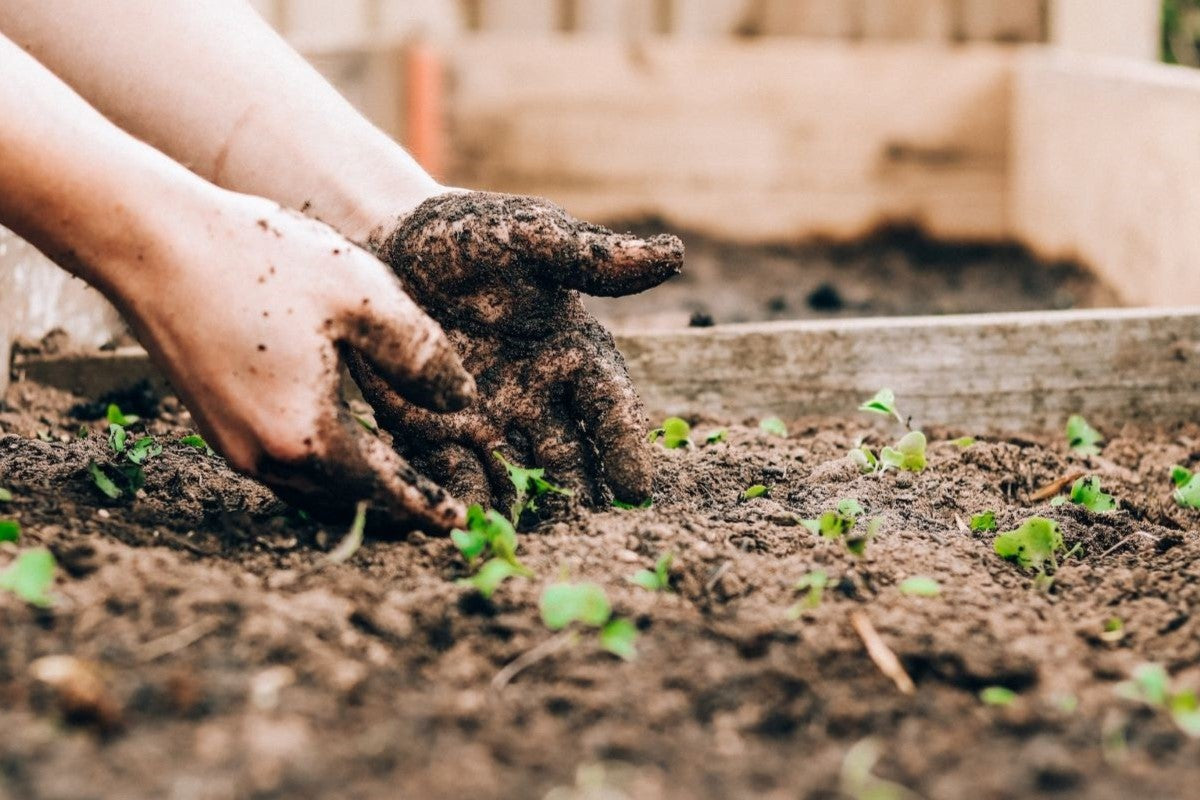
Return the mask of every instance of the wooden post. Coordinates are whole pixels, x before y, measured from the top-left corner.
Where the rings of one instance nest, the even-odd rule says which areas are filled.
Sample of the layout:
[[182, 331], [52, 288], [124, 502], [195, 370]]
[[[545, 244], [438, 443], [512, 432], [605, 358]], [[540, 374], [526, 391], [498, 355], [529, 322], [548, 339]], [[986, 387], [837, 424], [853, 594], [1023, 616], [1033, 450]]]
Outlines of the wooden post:
[[445, 144], [443, 90], [443, 66], [436, 48], [418, 39], [405, 49], [405, 132], [403, 142], [414, 159], [428, 172], [436, 178], [445, 177]]

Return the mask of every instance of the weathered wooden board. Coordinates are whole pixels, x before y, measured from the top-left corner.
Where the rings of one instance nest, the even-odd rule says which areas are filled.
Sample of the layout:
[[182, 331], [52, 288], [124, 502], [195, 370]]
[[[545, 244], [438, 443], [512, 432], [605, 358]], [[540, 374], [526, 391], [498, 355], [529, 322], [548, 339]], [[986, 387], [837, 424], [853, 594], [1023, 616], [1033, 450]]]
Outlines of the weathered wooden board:
[[[893, 387], [916, 424], [956, 425], [977, 431], [1057, 429], [1071, 413], [1081, 412], [1108, 426], [1127, 421], [1173, 422], [1200, 418], [1200, 311], [1103, 310], [815, 322], [778, 322], [617, 336], [632, 374], [652, 414], [701, 413], [731, 419], [849, 413], [881, 387]], [[143, 351], [132, 349], [86, 357], [23, 357], [15, 367], [20, 376], [94, 396], [155, 374]]]

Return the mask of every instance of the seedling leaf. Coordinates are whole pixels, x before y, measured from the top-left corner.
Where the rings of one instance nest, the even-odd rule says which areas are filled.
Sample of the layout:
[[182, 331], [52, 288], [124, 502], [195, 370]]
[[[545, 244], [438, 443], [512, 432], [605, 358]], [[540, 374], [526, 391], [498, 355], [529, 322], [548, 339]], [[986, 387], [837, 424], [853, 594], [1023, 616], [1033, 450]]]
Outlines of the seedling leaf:
[[1191, 471], [1179, 465], [1171, 466], [1170, 475], [1172, 482], [1176, 487], [1180, 487], [1186, 484], [1191, 479], [1192, 475]]
[[6, 488], [0, 487], [0, 502], [11, 502], [13, 498], [12, 492]]
[[1125, 635], [1124, 624], [1122, 619], [1114, 616], [1105, 620], [1099, 638], [1103, 641], [1113, 643], [1120, 641]]
[[1017, 529], [1001, 533], [994, 539], [994, 550], [1002, 558], [1013, 561], [1023, 568], [1044, 571], [1047, 563], [1053, 568], [1057, 567], [1056, 553], [1064, 548], [1064, 542], [1058, 525], [1054, 521], [1039, 517], [1032, 517], [1024, 521]]
[[146, 436], [138, 439], [128, 449], [126, 453], [127, 459], [135, 464], [141, 465], [146, 461], [161, 454], [163, 450], [162, 445], [157, 443], [153, 436]]
[[541, 616], [546, 627], [552, 630], [561, 630], [575, 621], [593, 627], [599, 627], [609, 620], [611, 613], [611, 607], [603, 588], [593, 583], [572, 584], [568, 583], [557, 583], [549, 585], [543, 592], [539, 604]]
[[180, 443], [203, 452], [208, 456], [213, 456], [215, 453], [203, 437], [197, 434], [193, 434], [180, 438]]
[[839, 514], [845, 517], [855, 518], [863, 513], [864, 510], [860, 503], [854, 498], [847, 498], [839, 501], [836, 507]]
[[923, 471], [927, 465], [926, 454], [927, 439], [921, 431], [912, 431], [902, 437], [895, 447], [886, 447], [881, 451], [880, 460], [886, 467], [891, 467], [906, 471], [919, 472]]
[[472, 587], [485, 599], [490, 599], [494, 592], [508, 578], [522, 575], [520, 571], [508, 562], [498, 558], [493, 558], [484, 563], [476, 574], [468, 578], [460, 579], [457, 584]]
[[1087, 421], [1081, 416], [1076, 414], [1069, 417], [1066, 428], [1066, 435], [1070, 449], [1085, 455], [1094, 455], [1100, 453], [1099, 443], [1103, 440], [1103, 435], [1089, 425]]
[[972, 516], [969, 525], [970, 530], [978, 532], [983, 532], [992, 531], [997, 529], [997, 524], [995, 518], [995, 512], [991, 510], [986, 510], [978, 514]]
[[726, 441], [728, 437], [728, 430], [725, 428], [719, 428], [709, 433], [706, 437], [705, 442], [710, 445]]
[[368, 502], [362, 499], [357, 503], [354, 517], [348, 533], [334, 549], [328, 553], [324, 559], [326, 563], [335, 564], [343, 563], [350, 559], [360, 548], [363, 540]]
[[860, 445], [850, 451], [849, 456], [862, 473], [866, 474], [874, 472], [878, 470], [879, 464], [878, 459], [870, 448], [865, 445]]
[[614, 508], [626, 510], [633, 510], [650, 508], [653, 503], [653, 498], [648, 496], [645, 500], [638, 504], [633, 504], [613, 498], [612, 505]]
[[989, 686], [982, 689], [979, 694], [980, 699], [984, 704], [988, 705], [1004, 707], [1012, 705], [1017, 700], [1017, 694], [1009, 688], [1001, 686]]
[[673, 449], [690, 446], [690, 425], [680, 417], [670, 417], [663, 421], [662, 427], [652, 430], [648, 438], [651, 442], [661, 439], [663, 446], [669, 449]]
[[627, 661], [633, 661], [636, 657], [636, 641], [638, 634], [637, 628], [630, 620], [620, 618], [610, 620], [604, 624], [599, 633], [599, 643], [603, 649]]
[[0, 589], [11, 592], [29, 604], [41, 607], [48, 607], [53, 604], [53, 598], [47, 593], [53, 582], [56, 561], [50, 551], [43, 548], [22, 551], [6, 569], [0, 572]]
[[117, 423], [110, 423], [109, 428], [108, 440], [110, 447], [114, 453], [120, 454], [124, 453], [126, 449], [127, 433], [124, 427]]
[[538, 511], [537, 500], [547, 494], [552, 493], [568, 496], [573, 496], [572, 490], [554, 485], [544, 478], [545, 468], [524, 468], [507, 461], [499, 451], [493, 453], [494, 457], [499, 460], [506, 470], [509, 478], [516, 490], [516, 497], [510, 511], [510, 518], [515, 526], [525, 510], [534, 512]]
[[652, 591], [670, 591], [670, 569], [674, 556], [672, 552], [665, 552], [656, 561], [653, 570], [645, 569], [639, 571], [629, 578], [631, 582], [640, 587]]
[[116, 485], [105, 473], [99, 464], [94, 459], [89, 461], [88, 470], [94, 484], [101, 492], [111, 499], [118, 499], [124, 494], [123, 490]]
[[0, 542], [16, 542], [20, 539], [21, 527], [17, 520], [8, 519], [0, 520]]
[[788, 437], [788, 430], [786, 424], [778, 417], [769, 417], [762, 420], [759, 425], [760, 430], [770, 435], [782, 438]]
[[895, 406], [895, 396], [893, 391], [887, 387], [879, 390], [872, 398], [859, 406], [859, 410], [893, 417], [903, 425], [905, 421]]
[[133, 415], [127, 415], [122, 412], [118, 405], [110, 403], [107, 407], [106, 414], [107, 421], [111, 424], [115, 424], [123, 427], [127, 427], [139, 421], [140, 417]]
[[1117, 504], [1113, 496], [1102, 491], [1099, 478], [1095, 476], [1080, 478], [1073, 485], [1069, 497], [1070, 501], [1097, 513], [1104, 513], [1114, 510]]
[[450, 532], [451, 539], [453, 543], [467, 561], [471, 563], [482, 554], [487, 547], [488, 542], [482, 531], [474, 529], [468, 530], [455, 529]]
[[[511, 565], [518, 574], [528, 576], [532, 574], [516, 557], [517, 545], [517, 538], [515, 530], [511, 522], [498, 512], [490, 509], [485, 512], [481, 506], [475, 504], [468, 508], [466, 529], [456, 529], [451, 532], [451, 540], [470, 564], [489, 549], [493, 555]], [[479, 540], [484, 542], [484, 547], [479, 547]]]
[[1172, 495], [1177, 504], [1183, 507], [1195, 509], [1200, 507], [1200, 472], [1189, 476], [1187, 480], [1181, 485], [1178, 484]]
[[788, 610], [787, 615], [790, 619], [798, 619], [802, 614], [804, 610], [810, 610], [819, 607], [822, 600], [824, 591], [828, 583], [828, 574], [823, 570], [813, 570], [800, 578], [793, 587], [797, 591], [807, 591], [804, 599], [794, 605]]
[[761, 484], [755, 484], [744, 490], [741, 495], [743, 500], [748, 500], [768, 495], [770, 490], [768, 486]]
[[969, 448], [975, 444], [977, 440], [973, 437], [965, 436], [952, 440], [951, 443], [961, 449], [965, 449]]
[[899, 589], [902, 594], [921, 597], [932, 597], [937, 596], [940, 592], [940, 585], [935, 579], [923, 576], [913, 576], [905, 580], [900, 584]]

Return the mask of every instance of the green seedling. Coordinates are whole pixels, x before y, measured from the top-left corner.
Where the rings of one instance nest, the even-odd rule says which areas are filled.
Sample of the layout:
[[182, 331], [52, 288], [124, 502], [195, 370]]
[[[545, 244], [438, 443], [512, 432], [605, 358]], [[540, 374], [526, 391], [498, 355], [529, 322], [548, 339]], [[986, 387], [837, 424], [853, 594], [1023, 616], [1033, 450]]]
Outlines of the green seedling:
[[1194, 474], [1182, 466], [1176, 465], [1171, 468], [1171, 479], [1176, 488], [1171, 495], [1176, 503], [1182, 507], [1195, 509], [1200, 507], [1200, 473]]
[[133, 415], [127, 415], [122, 412], [118, 405], [114, 404], [109, 404], [107, 408], [106, 415], [107, 421], [111, 424], [115, 424], [124, 427], [128, 427], [140, 421], [140, 417]]
[[598, 641], [602, 648], [625, 660], [632, 660], [636, 655], [637, 628], [627, 620], [612, 617], [612, 609], [604, 589], [595, 583], [582, 583], [576, 584], [561, 582], [547, 586], [540, 599], [539, 607], [543, 622], [551, 630], [558, 631], [576, 623], [584, 626], [598, 629]]
[[325, 564], [339, 564], [348, 561], [361, 547], [364, 536], [368, 501], [362, 500], [357, 503], [355, 513], [349, 531], [339, 544], [324, 557]]
[[927, 439], [921, 431], [912, 431], [902, 437], [895, 447], [886, 447], [881, 451], [879, 459], [884, 468], [890, 467], [905, 471], [920, 472], [924, 470], [927, 464], [926, 455]]
[[976, 439], [974, 437], [964, 436], [951, 441], [952, 444], [961, 449], [968, 449], [976, 443]]
[[893, 417], [902, 424], [906, 421], [895, 407], [895, 394], [891, 389], [885, 388], [879, 390], [872, 398], [859, 406], [858, 410]]
[[793, 590], [806, 592], [805, 597], [788, 609], [787, 614], [788, 619], [798, 619], [805, 610], [812, 610], [819, 607], [823, 599], [824, 591], [828, 584], [828, 574], [823, 570], [813, 570], [800, 578], [793, 586]]
[[510, 511], [510, 519], [515, 526], [518, 522], [522, 514], [527, 511], [535, 513], [538, 511], [538, 500], [551, 493], [566, 496], [574, 495], [571, 490], [554, 485], [544, 478], [545, 470], [541, 468], [524, 468], [508, 462], [500, 452], [493, 452], [494, 457], [499, 460], [506, 470], [509, 478], [516, 490], [516, 496]]
[[648, 498], [638, 504], [628, 503], [615, 498], [612, 502], [612, 507], [624, 510], [633, 510], [646, 509], [651, 507], [653, 503], [653, 498]]
[[47, 443], [55, 441], [54, 437], [50, 434], [49, 430], [40, 430], [36, 433], [39, 440]]
[[778, 417], [769, 417], [762, 420], [759, 424], [760, 430], [770, 435], [782, 438], [788, 437], [788, 430], [786, 425], [783, 420]]
[[1097, 513], [1105, 513], [1115, 509], [1117, 504], [1113, 496], [1102, 491], [1099, 478], [1094, 476], [1079, 479], [1075, 481], [1069, 494], [1065, 496], [1061, 495], [1051, 501], [1051, 506], [1060, 506], [1069, 501]]
[[127, 432], [124, 426], [116, 423], [110, 423], [109, 428], [108, 441], [109, 445], [113, 452], [119, 455], [125, 453], [127, 440]]
[[378, 426], [372, 418], [357, 414], [352, 414], [353, 419], [365, 430], [371, 433], [377, 433], [378, 429]]
[[151, 436], [145, 436], [138, 439], [130, 446], [126, 452], [127, 459], [134, 464], [141, 465], [151, 458], [158, 457], [163, 451], [163, 447]]
[[673, 553], [669, 552], [663, 554], [656, 560], [653, 570], [643, 568], [628, 579], [634, 584], [649, 591], [670, 591], [670, 568], [673, 561]]
[[1189, 737], [1200, 738], [1200, 702], [1194, 689], [1174, 690], [1165, 668], [1161, 664], [1145, 663], [1134, 668], [1130, 680], [1119, 684], [1116, 688], [1118, 695], [1126, 699], [1145, 704], [1168, 712], [1179, 729]]
[[459, 585], [473, 587], [484, 599], [489, 599], [500, 585], [510, 577], [525, 575], [510, 563], [499, 558], [492, 558], [484, 563], [475, 575], [461, 579], [457, 582]]
[[469, 566], [473, 567], [478, 559], [487, 554], [508, 564], [514, 568], [516, 574], [528, 577], [534, 574], [517, 559], [517, 535], [511, 522], [498, 512], [490, 509], [485, 512], [480, 505], [476, 504], [468, 508], [466, 529], [456, 529], [451, 532], [451, 539], [453, 543], [467, 561]]
[[1017, 699], [1017, 694], [1012, 690], [1006, 687], [1000, 686], [989, 686], [982, 689], [979, 693], [980, 700], [986, 705], [1004, 707], [1011, 706]]
[[1072, 415], [1068, 420], [1066, 428], [1066, 435], [1070, 449], [1085, 455], [1095, 455], [1100, 453], [1099, 443], [1103, 441], [1103, 436], [1096, 429], [1092, 428], [1081, 415]]
[[661, 440], [662, 445], [669, 449], [673, 449], [690, 446], [691, 442], [690, 437], [691, 429], [689, 424], [680, 417], [669, 417], [664, 421], [662, 426], [651, 431], [648, 437], [649, 442]]
[[77, 438], [82, 439], [87, 439], [90, 433], [89, 428], [85, 425], [81, 424], [77, 432]]
[[851, 800], [920, 800], [920, 796], [900, 784], [877, 777], [872, 773], [881, 755], [881, 746], [878, 740], [871, 738], [866, 738], [854, 744], [845, 754], [841, 768], [840, 783], [841, 794]]
[[111, 499], [117, 499], [123, 496], [124, 492], [105, 472], [101, 466], [94, 459], [89, 461], [88, 470], [94, 484], [102, 493]]
[[849, 452], [849, 456], [863, 474], [867, 474], [879, 471], [880, 467], [878, 459], [870, 447], [864, 444], [859, 444]]
[[742, 500], [748, 500], [760, 497], [768, 496], [771, 488], [762, 484], [755, 484], [745, 489], [741, 494]]
[[1114, 616], [1109, 618], [1104, 621], [1099, 638], [1103, 641], [1109, 643], [1116, 643], [1125, 637], [1125, 627], [1122, 619]]
[[13, 501], [13, 496], [11, 491], [6, 488], [0, 487], [0, 502], [7, 503]]
[[923, 576], [913, 576], [903, 581], [899, 587], [899, 591], [903, 594], [911, 596], [924, 597], [934, 597], [940, 594], [940, 585], [935, 579]]
[[995, 517], [995, 512], [991, 510], [986, 510], [978, 514], [972, 516], [969, 523], [970, 530], [977, 532], [986, 532], [998, 529]]
[[207, 456], [211, 456], [215, 455], [215, 451], [211, 448], [203, 437], [197, 434], [191, 434], [180, 439], [179, 442], [184, 445], [202, 452]]
[[0, 520], [0, 542], [16, 542], [20, 540], [21, 528], [20, 523], [16, 520], [10, 519]]
[[858, 527], [858, 518], [865, 512], [857, 500], [850, 498], [839, 501], [835, 509], [825, 512], [817, 519], [801, 519], [797, 521], [803, 526], [827, 539], [842, 540], [849, 552], [858, 556], [862, 556], [868, 543], [877, 532], [882, 520], [876, 518], [871, 520], [864, 531]]
[[144, 463], [164, 452], [162, 446], [151, 436], [142, 436], [130, 443], [125, 423], [111, 420], [115, 418], [136, 421], [137, 417], [122, 415], [116, 405], [110, 405], [108, 443], [119, 463], [102, 465], [93, 460], [89, 462], [88, 471], [98, 489], [111, 499], [117, 499], [127, 493], [134, 494], [145, 485]]
[[705, 439], [706, 444], [711, 445], [726, 441], [728, 437], [728, 430], [725, 428], [719, 428], [709, 433]]
[[50, 607], [53, 603], [53, 598], [48, 593], [53, 582], [56, 565], [53, 555], [45, 547], [22, 551], [7, 568], [0, 572], [0, 591], [8, 591], [29, 604], [40, 607]]
[[1000, 557], [1014, 562], [1024, 569], [1032, 569], [1045, 573], [1048, 564], [1051, 572], [1058, 568], [1057, 553], [1066, 547], [1059, 526], [1054, 521], [1039, 517], [1027, 518], [1017, 529], [999, 533], [994, 540], [994, 550]]

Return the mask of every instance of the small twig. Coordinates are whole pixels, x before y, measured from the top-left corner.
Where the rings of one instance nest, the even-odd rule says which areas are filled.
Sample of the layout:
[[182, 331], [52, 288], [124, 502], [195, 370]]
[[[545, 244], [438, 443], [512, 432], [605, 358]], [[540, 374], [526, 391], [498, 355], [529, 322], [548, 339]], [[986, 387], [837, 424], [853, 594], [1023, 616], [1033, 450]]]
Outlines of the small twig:
[[705, 589], [706, 593], [711, 593], [720, 579], [733, 565], [732, 561], [726, 560], [719, 567], [715, 569], [705, 584]]
[[1033, 503], [1039, 502], [1053, 497], [1061, 492], [1080, 478], [1084, 477], [1088, 473], [1081, 471], [1070, 473], [1047, 484], [1029, 495], [1028, 502]]
[[916, 687], [895, 654], [882, 639], [864, 612], [856, 611], [850, 614], [851, 624], [863, 642], [869, 656], [882, 674], [891, 679], [901, 693], [908, 695], [914, 694]]
[[1139, 531], [1132, 533], [1122, 539], [1099, 555], [1098, 558], [1104, 558], [1122, 547], [1136, 537], [1149, 535], [1144, 531]]
[[178, 630], [155, 639], [140, 646], [138, 650], [137, 657], [139, 662], [150, 662], [190, 646], [215, 630], [220, 626], [220, 620], [213, 618], [205, 618], [197, 621]]
[[564, 630], [539, 644], [519, 656], [504, 667], [494, 676], [491, 682], [492, 688], [497, 692], [501, 691], [520, 673], [531, 666], [553, 655], [573, 642], [576, 637], [575, 631], [569, 630]]
[[362, 500], [357, 503], [354, 519], [347, 534], [334, 549], [327, 553], [315, 563], [300, 572], [298, 577], [304, 578], [323, 569], [328, 566], [343, 563], [350, 559], [361, 547], [364, 535], [366, 513], [368, 501]]

